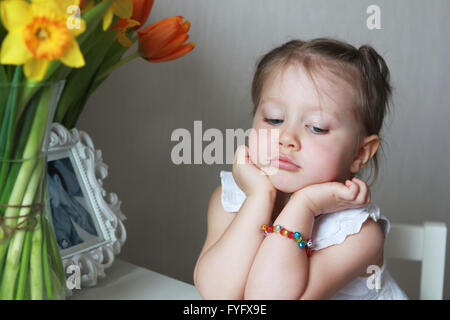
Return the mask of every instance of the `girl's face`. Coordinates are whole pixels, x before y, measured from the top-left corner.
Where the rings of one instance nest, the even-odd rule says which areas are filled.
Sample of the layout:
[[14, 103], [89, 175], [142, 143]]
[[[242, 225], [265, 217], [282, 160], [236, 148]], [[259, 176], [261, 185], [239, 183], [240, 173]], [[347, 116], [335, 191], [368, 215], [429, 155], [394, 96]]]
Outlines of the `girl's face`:
[[[352, 107], [354, 100], [352, 88], [342, 80], [332, 82], [322, 77], [315, 76], [317, 90], [303, 67], [291, 65], [282, 72], [272, 72], [267, 78], [262, 90], [260, 102], [253, 120], [254, 133], [249, 138], [249, 149], [251, 160], [260, 168], [267, 173], [269, 178], [276, 189], [286, 193], [292, 193], [309, 185], [332, 181], [344, 182], [351, 176], [350, 167], [359, 147], [359, 126], [352, 113]], [[286, 155], [298, 166], [295, 168], [279, 167], [278, 156]]]

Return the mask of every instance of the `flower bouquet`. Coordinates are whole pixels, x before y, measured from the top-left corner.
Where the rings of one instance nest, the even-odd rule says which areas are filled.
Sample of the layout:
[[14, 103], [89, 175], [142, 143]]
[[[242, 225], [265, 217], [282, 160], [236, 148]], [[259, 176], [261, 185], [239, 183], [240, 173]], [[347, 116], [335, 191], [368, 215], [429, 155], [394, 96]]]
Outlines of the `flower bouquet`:
[[[59, 122], [69, 129], [74, 127], [89, 97], [108, 76], [115, 69], [137, 57], [141, 57], [151, 62], [161, 62], [176, 59], [193, 50], [195, 44], [186, 42], [190, 25], [182, 16], [171, 17], [141, 28], [149, 16], [154, 0], [0, 0], [0, 245], [0, 299], [65, 299], [65, 275], [52, 223], [47, 184], [47, 158], [49, 129], [52, 122]], [[125, 57], [125, 53], [137, 40], [139, 45], [135, 52]]]

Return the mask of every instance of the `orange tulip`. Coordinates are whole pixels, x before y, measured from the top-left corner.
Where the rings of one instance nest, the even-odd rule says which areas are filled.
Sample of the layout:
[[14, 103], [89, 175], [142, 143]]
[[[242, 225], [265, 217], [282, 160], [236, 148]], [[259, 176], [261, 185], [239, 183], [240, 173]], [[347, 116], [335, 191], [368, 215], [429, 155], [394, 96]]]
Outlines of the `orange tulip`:
[[184, 21], [184, 17], [180, 16], [166, 18], [138, 31], [139, 51], [140, 55], [145, 59], [151, 62], [162, 62], [176, 59], [187, 54], [195, 48], [195, 44], [192, 42], [185, 44], [185, 41], [190, 37], [187, 33], [190, 28], [190, 23], [188, 20]]
[[111, 29], [118, 29], [118, 34], [117, 32], [116, 38], [120, 44], [128, 47], [132, 45], [132, 41], [127, 37], [126, 32], [128, 29], [132, 30], [136, 30], [142, 27], [145, 23], [150, 13], [154, 3], [154, 0], [132, 0], [133, 8], [133, 12], [131, 18], [121, 18], [113, 25]]
[[95, 1], [93, 0], [80, 0], [79, 3], [79, 8], [81, 9], [81, 13], [84, 13], [89, 10], [95, 5]]
[[154, 0], [132, 0], [133, 4], [133, 12], [131, 18], [132, 20], [136, 20], [140, 23], [140, 27], [135, 27], [135, 29], [137, 29], [144, 25], [152, 9], [154, 2]]
[[121, 18], [111, 28], [112, 30], [117, 29], [118, 29], [118, 31], [116, 35], [116, 38], [121, 45], [124, 46], [129, 47], [134, 43], [127, 37], [126, 33], [126, 30], [133, 27], [138, 26], [139, 26], [139, 22], [135, 20], [123, 18]]

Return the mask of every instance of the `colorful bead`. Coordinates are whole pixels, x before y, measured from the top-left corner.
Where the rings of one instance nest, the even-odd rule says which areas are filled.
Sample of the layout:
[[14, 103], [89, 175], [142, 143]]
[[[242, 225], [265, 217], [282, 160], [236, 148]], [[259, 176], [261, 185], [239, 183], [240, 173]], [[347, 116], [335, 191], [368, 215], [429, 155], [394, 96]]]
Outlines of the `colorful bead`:
[[286, 237], [295, 240], [300, 249], [301, 248], [305, 248], [307, 256], [310, 257], [312, 253], [313, 242], [311, 238], [306, 241], [304, 241], [302, 237], [300, 232], [292, 232], [283, 227], [279, 225], [274, 225], [276, 226], [264, 224], [260, 227], [264, 231], [264, 235], [266, 236], [270, 233], [274, 232]]

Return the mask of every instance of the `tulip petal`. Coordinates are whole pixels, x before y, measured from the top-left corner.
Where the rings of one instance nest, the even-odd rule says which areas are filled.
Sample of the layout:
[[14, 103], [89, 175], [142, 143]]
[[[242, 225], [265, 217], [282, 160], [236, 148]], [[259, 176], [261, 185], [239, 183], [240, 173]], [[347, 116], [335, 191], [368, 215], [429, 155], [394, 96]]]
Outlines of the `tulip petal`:
[[191, 51], [195, 48], [195, 43], [193, 42], [187, 44], [182, 46], [174, 52], [169, 55], [166, 56], [161, 58], [151, 59], [148, 61], [153, 62], [163, 62], [172, 60], [176, 59], [185, 55]]
[[50, 61], [46, 59], [35, 59], [33, 58], [28, 60], [25, 64], [24, 68], [24, 72], [27, 78], [38, 81], [42, 80], [42, 79], [45, 75], [48, 66]]
[[120, 44], [125, 47], [129, 47], [132, 46], [133, 42], [126, 36], [124, 32], [118, 32], [117, 35], [117, 39]]
[[0, 62], [3, 64], [11, 64], [16, 65], [23, 64], [33, 56], [25, 44], [22, 34], [22, 29], [16, 29], [9, 32], [4, 39], [1, 47], [0, 58]]
[[178, 35], [183, 33], [183, 26], [182, 21], [185, 17], [179, 16], [172, 17], [166, 18], [147, 27], [139, 31], [138, 30], [139, 44], [140, 51], [145, 58], [150, 59], [157, 57], [161, 57], [160, 51], [164, 49], [171, 40]]
[[83, 3], [81, 7], [82, 9], [82, 13], [84, 13], [92, 8], [95, 4], [95, 0], [88, 0], [87, 2]]
[[138, 35], [141, 37], [145, 36], [149, 34], [158, 33], [162, 31], [162, 30], [166, 30], [168, 29], [172, 31], [176, 31], [177, 30], [180, 23], [184, 18], [183, 16], [173, 16], [175, 17], [170, 17], [163, 19], [148, 26], [138, 31]]
[[115, 0], [112, 5], [113, 10], [115, 14], [121, 18], [130, 18], [133, 12], [133, 6], [132, 1], [128, 0]]
[[178, 35], [158, 51], [158, 55], [154, 57], [151, 58], [154, 59], [158, 59], [168, 55], [172, 53], [180, 47], [189, 39], [189, 35], [187, 33], [183, 33]]
[[141, 26], [145, 24], [154, 4], [154, 0], [134, 0], [133, 3], [133, 10], [132, 19], [139, 21]]
[[30, 8], [29, 4], [25, 1], [14, 1], [0, 1], [0, 7], [1, 21], [4, 27], [9, 31], [13, 30], [12, 29], [25, 26], [31, 19]]
[[77, 42], [73, 38], [67, 45], [60, 59], [64, 64], [70, 67], [77, 68], [81, 67], [85, 65], [85, 61]]

